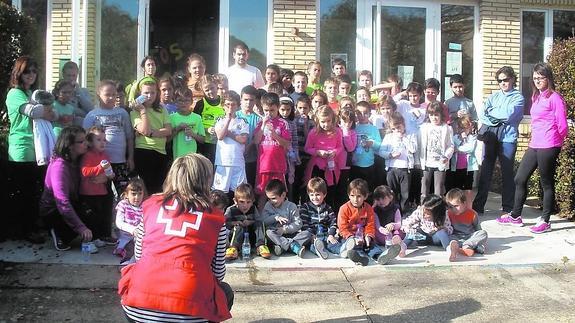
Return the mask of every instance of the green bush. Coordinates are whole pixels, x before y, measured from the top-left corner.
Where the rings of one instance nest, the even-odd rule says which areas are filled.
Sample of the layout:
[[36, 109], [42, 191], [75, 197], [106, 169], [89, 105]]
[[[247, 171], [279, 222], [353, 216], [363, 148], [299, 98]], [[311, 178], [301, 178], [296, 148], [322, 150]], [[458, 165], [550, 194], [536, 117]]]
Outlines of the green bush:
[[31, 18], [21, 14], [13, 7], [3, 2], [0, 2], [0, 97], [0, 109], [1, 113], [0, 120], [0, 159], [7, 159], [7, 134], [9, 126], [8, 119], [6, 113], [5, 100], [7, 92], [11, 70], [16, 59], [20, 56], [31, 52], [33, 41], [31, 35], [33, 35], [33, 22]]
[[559, 156], [559, 162], [556, 174], [556, 200], [558, 204], [560, 216], [572, 219], [575, 218], [575, 130], [573, 122], [575, 116], [575, 38], [570, 38], [565, 40], [558, 40], [554, 42], [552, 50], [549, 55], [548, 62], [552, 67], [555, 80], [556, 90], [563, 96], [568, 107], [567, 116], [569, 120], [569, 134], [565, 141]]

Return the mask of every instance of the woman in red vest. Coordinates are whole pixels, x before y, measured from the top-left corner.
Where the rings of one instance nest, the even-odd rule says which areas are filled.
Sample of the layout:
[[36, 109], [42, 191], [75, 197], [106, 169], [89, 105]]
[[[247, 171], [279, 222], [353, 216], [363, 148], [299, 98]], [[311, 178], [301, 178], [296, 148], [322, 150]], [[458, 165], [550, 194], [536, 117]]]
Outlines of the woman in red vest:
[[227, 235], [223, 213], [211, 205], [209, 197], [210, 187], [213, 180], [213, 167], [207, 158], [198, 154], [189, 154], [175, 159], [163, 187], [163, 192], [152, 196], [143, 203], [143, 220], [136, 231], [136, 263], [123, 267], [119, 287], [122, 305], [129, 322], [156, 322], [198, 320], [202, 319], [217, 322], [232, 318], [229, 310], [233, 302], [233, 293], [230, 286], [223, 282], [225, 271], [225, 251]]

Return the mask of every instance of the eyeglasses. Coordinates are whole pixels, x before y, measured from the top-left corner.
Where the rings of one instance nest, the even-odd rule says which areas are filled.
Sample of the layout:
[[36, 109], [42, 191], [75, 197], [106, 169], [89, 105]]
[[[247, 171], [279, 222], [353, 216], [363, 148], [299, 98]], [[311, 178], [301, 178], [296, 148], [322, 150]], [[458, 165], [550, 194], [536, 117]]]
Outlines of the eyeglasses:
[[511, 78], [506, 78], [504, 79], [497, 79], [497, 82], [500, 83], [505, 82], [509, 82]]
[[539, 82], [548, 78], [546, 77], [542, 76], [544, 77], [533, 77], [533, 81], [535, 82]]

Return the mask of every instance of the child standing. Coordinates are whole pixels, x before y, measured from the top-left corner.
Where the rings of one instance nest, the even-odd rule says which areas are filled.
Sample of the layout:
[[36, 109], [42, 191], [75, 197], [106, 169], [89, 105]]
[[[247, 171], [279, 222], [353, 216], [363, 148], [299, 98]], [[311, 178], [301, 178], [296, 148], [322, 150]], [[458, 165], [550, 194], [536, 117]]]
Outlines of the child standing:
[[474, 124], [471, 120], [469, 115], [466, 114], [461, 117], [456, 118], [453, 128], [454, 132], [456, 132], [453, 136], [453, 140], [455, 152], [450, 163], [450, 169], [447, 173], [446, 178], [446, 191], [454, 188], [458, 188], [464, 191], [466, 196], [466, 200], [471, 208], [474, 173], [479, 169], [478, 160], [476, 155], [477, 137], [474, 130]]
[[328, 105], [328, 101], [326, 93], [321, 90], [314, 90], [314, 92], [310, 95], [311, 105], [311, 114], [314, 115], [319, 107], [324, 105]]
[[338, 98], [341, 98], [349, 96], [351, 92], [352, 85], [352, 81], [349, 75], [345, 74], [344, 74], [337, 76], [338, 84]]
[[255, 241], [257, 253], [262, 257], [269, 260], [271, 256], [269, 249], [265, 244], [265, 237], [259, 213], [254, 204], [255, 196], [251, 186], [246, 183], [242, 183], [235, 189], [233, 198], [234, 204], [225, 210], [226, 225], [230, 233], [230, 246], [226, 251], [226, 260], [234, 260], [238, 258], [238, 251], [241, 247], [246, 229], [249, 234], [251, 241]]
[[427, 108], [427, 113], [430, 123], [426, 123], [421, 126], [419, 154], [421, 164], [423, 171], [423, 177], [421, 183], [421, 187], [422, 201], [428, 194], [432, 176], [434, 184], [434, 194], [442, 196], [445, 194], [445, 179], [446, 171], [449, 167], [449, 161], [454, 152], [453, 137], [453, 131], [451, 127], [445, 123], [443, 110], [439, 102], [431, 102]]
[[387, 182], [392, 191], [395, 193], [395, 200], [400, 202], [400, 208], [403, 213], [407, 213], [408, 209], [407, 203], [410, 191], [411, 179], [411, 171], [414, 166], [414, 156], [417, 150], [417, 137], [413, 134], [407, 134], [405, 128], [405, 121], [400, 113], [395, 112], [391, 116], [389, 124], [392, 132], [384, 137], [379, 154], [386, 159], [387, 175]]
[[237, 93], [231, 91], [223, 99], [224, 104], [225, 116], [217, 121], [214, 127], [217, 138], [217, 143], [215, 159], [215, 168], [213, 188], [224, 192], [229, 195], [241, 184], [247, 182], [245, 171], [245, 162], [244, 157], [245, 145], [248, 139], [249, 131], [248, 124], [242, 119], [236, 118], [236, 111], [239, 105], [240, 98]]
[[291, 145], [287, 152], [287, 179], [288, 199], [293, 202], [293, 185], [295, 178], [295, 167], [301, 163], [299, 159], [298, 139], [297, 130], [295, 122], [294, 104], [291, 98], [287, 96], [282, 96], [280, 99], [279, 113], [280, 117], [288, 123], [290, 134], [290, 138]]
[[424, 88], [425, 99], [424, 106], [428, 106], [430, 104], [435, 102], [439, 103], [443, 115], [443, 119], [445, 123], [450, 124], [451, 122], [450, 115], [448, 109], [446, 105], [437, 100], [438, 95], [439, 96], [441, 84], [437, 79], [433, 78], [425, 79], [425, 90]]
[[172, 132], [172, 143], [173, 159], [191, 153], [195, 153], [198, 147], [198, 143], [204, 143], [205, 131], [201, 116], [191, 111], [191, 106], [193, 98], [193, 93], [188, 87], [179, 87], [175, 90], [174, 95], [177, 111], [169, 116], [173, 131]]
[[357, 145], [357, 135], [355, 131], [356, 125], [356, 114], [353, 108], [345, 107], [339, 111], [339, 127], [342, 131], [343, 141], [343, 146], [344, 150], [341, 157], [340, 162], [341, 163], [340, 178], [337, 185], [336, 191], [337, 198], [334, 207], [338, 209], [343, 204], [347, 201], [347, 191], [350, 180], [350, 170], [351, 172], [353, 154]]
[[296, 165], [294, 182], [293, 185], [294, 188], [292, 201], [298, 205], [305, 200], [304, 194], [301, 194], [305, 185], [303, 179], [305, 175], [305, 169], [311, 157], [305, 150], [305, 143], [310, 131], [316, 126], [310, 114], [311, 102], [308, 96], [301, 96], [296, 102], [296, 112], [295, 121], [297, 132], [297, 144], [300, 164]]
[[324, 180], [318, 177], [313, 177], [307, 184], [307, 190], [309, 201], [301, 205], [299, 209], [302, 222], [302, 231], [309, 231], [314, 237], [312, 245], [311, 243], [310, 251], [323, 259], [328, 259], [328, 250], [333, 253], [338, 254], [342, 244], [335, 238], [337, 229], [336, 222], [337, 219], [334, 212], [330, 206], [324, 201], [327, 194], [327, 186]]
[[94, 226], [93, 233], [95, 247], [103, 247], [106, 245], [113, 245], [117, 242], [111, 236], [113, 198], [108, 189], [109, 182], [114, 176], [111, 166], [109, 162], [109, 158], [105, 151], [106, 142], [105, 131], [100, 127], [93, 127], [89, 129], [86, 137], [88, 145], [88, 151], [84, 154], [80, 165], [81, 173], [80, 189], [79, 191], [81, 200], [92, 213], [90, 216], [94, 218]]
[[122, 107], [116, 107], [116, 101], [118, 94], [116, 90], [116, 82], [109, 80], [104, 80], [99, 83], [98, 90], [99, 106], [90, 111], [85, 117], [83, 123], [83, 129], [89, 129], [95, 126], [100, 127], [104, 130], [106, 142], [105, 151], [108, 157], [115, 175], [113, 181], [117, 196], [118, 197], [122, 194], [129, 180], [129, 175], [134, 169], [134, 130], [128, 112]]
[[314, 91], [317, 90], [322, 90], [321, 81], [322, 66], [320, 62], [318, 61], [313, 61], [308, 64], [307, 74], [308, 76], [308, 85], [306, 90], [307, 96], [311, 96]]
[[[401, 248], [398, 244], [390, 246], [391, 247], [384, 251], [375, 243], [375, 236], [376, 232], [375, 223], [375, 214], [373, 209], [366, 201], [369, 194], [368, 183], [362, 179], [355, 179], [349, 183], [348, 192], [349, 201], [343, 205], [339, 210], [337, 222], [340, 236], [346, 240], [344, 252], [347, 250], [347, 257], [357, 263], [361, 263], [362, 266], [366, 266], [371, 258], [376, 259], [379, 264], [384, 265], [399, 254]], [[351, 245], [352, 249], [348, 249]], [[352, 243], [347, 242], [352, 241]]]
[[203, 126], [206, 132], [204, 143], [198, 147], [199, 152], [206, 157], [214, 164], [215, 154], [217, 140], [214, 127], [217, 120], [226, 114], [222, 106], [221, 98], [217, 94], [217, 85], [212, 75], [203, 75], [200, 82], [204, 95], [203, 99], [197, 102], [194, 108], [194, 112], [202, 117]]
[[74, 106], [70, 104], [70, 100], [75, 91], [75, 84], [70, 81], [61, 80], [56, 83], [54, 88], [52, 92], [56, 99], [53, 105], [54, 110], [57, 119], [52, 123], [53, 127], [53, 131], [56, 138], [59, 136], [61, 131], [64, 127], [69, 126], [74, 124]]
[[245, 147], [245, 152], [244, 156], [247, 181], [253, 188], [255, 184], [258, 154], [256, 143], [254, 143], [254, 135], [257, 124], [261, 121], [261, 117], [256, 113], [254, 112], [254, 108], [256, 101], [257, 93], [257, 89], [251, 85], [247, 85], [242, 90], [241, 97], [240, 110], [236, 112], [236, 116], [240, 119], [242, 119], [248, 124], [249, 130], [248, 140]]
[[336, 194], [335, 190], [340, 177], [340, 171], [342, 163], [343, 145], [343, 135], [341, 130], [336, 125], [336, 116], [332, 109], [326, 106], [321, 106], [316, 113], [316, 121], [317, 127], [311, 130], [305, 143], [305, 150], [311, 157], [306, 169], [304, 180], [306, 182], [312, 177], [323, 177], [327, 184], [327, 190], [329, 198], [328, 204], [333, 205], [335, 201]]
[[163, 108], [167, 110], [169, 115], [176, 113], [177, 109], [176, 105], [174, 103], [174, 83], [171, 77], [164, 77], [159, 80], [160, 100], [160, 104]]
[[280, 81], [280, 67], [275, 64], [271, 64], [266, 67], [264, 78], [265, 78], [265, 85], [261, 88], [263, 89], [267, 91], [268, 91], [269, 85]]
[[459, 74], [455, 74], [450, 77], [450, 86], [453, 93], [453, 97], [445, 101], [451, 120], [454, 120], [465, 115], [469, 115], [473, 122], [477, 122], [478, 118], [477, 112], [475, 107], [473, 101], [466, 97], [465, 96], [465, 88], [464, 81], [463, 77]]
[[254, 135], [254, 142], [258, 147], [258, 157], [256, 181], [256, 194], [260, 194], [258, 208], [263, 209], [266, 198], [265, 193], [265, 188], [269, 181], [273, 179], [277, 179], [284, 183], [287, 169], [287, 162], [286, 158], [287, 152], [291, 146], [291, 136], [287, 122], [283, 119], [279, 117], [279, 97], [274, 93], [268, 93], [263, 95], [261, 101], [263, 108], [264, 116], [261, 122], [257, 126]]
[[392, 190], [388, 186], [383, 185], [376, 187], [373, 193], [373, 207], [375, 214], [376, 238], [376, 242], [387, 247], [393, 244], [400, 244], [400, 257], [405, 255], [406, 246], [402, 241], [403, 233], [400, 231], [402, 218], [399, 206], [395, 201], [395, 198]]
[[118, 244], [113, 253], [121, 258], [120, 264], [124, 262], [132, 257], [134, 252], [134, 234], [143, 217], [143, 213], [141, 205], [146, 196], [144, 182], [139, 178], [132, 178], [127, 185], [121, 197], [123, 199], [116, 205], [116, 218], [115, 223], [118, 230]]
[[441, 196], [432, 194], [425, 197], [421, 205], [409, 216], [402, 222], [402, 231], [406, 233], [406, 237], [403, 242], [409, 247], [414, 241], [418, 244], [443, 246], [441, 247], [448, 252], [449, 261], [455, 261], [459, 248], [458, 242], [449, 238], [453, 231], [449, 217], [447, 215], [446, 204]]
[[481, 229], [477, 214], [474, 210], [470, 208], [467, 202], [465, 192], [459, 189], [455, 188], [446, 193], [446, 201], [449, 208], [448, 214], [453, 230], [452, 239], [456, 239], [461, 247], [458, 252], [469, 257], [474, 255], [476, 252], [481, 254], [485, 253], [486, 244], [488, 236], [486, 231]]
[[360, 178], [367, 181], [370, 188], [375, 186], [374, 183], [374, 176], [375, 172], [384, 172], [386, 169], [375, 169], [375, 152], [379, 150], [382, 141], [378, 129], [370, 123], [369, 118], [371, 115], [371, 108], [368, 102], [363, 101], [358, 103], [356, 111], [358, 123], [355, 129], [357, 136], [357, 146], [354, 153], [352, 162], [351, 177], [353, 179]]
[[307, 75], [303, 72], [301, 71], [297, 71], [294, 75], [292, 83], [294, 87], [294, 92], [289, 95], [289, 97], [293, 100], [294, 104], [301, 96], [306, 96], [307, 98], [306, 88], [307, 90], [308, 79]]
[[308, 231], [301, 231], [302, 223], [298, 209], [296, 205], [286, 199], [287, 193], [285, 183], [278, 179], [272, 179], [267, 184], [265, 188], [265, 194], [269, 200], [265, 205], [262, 214], [262, 221], [266, 229], [266, 236], [275, 244], [274, 248], [274, 252], [278, 257], [285, 251], [289, 250], [300, 257], [303, 257], [305, 247], [312, 238], [312, 234]]
[[335, 78], [329, 77], [331, 78], [326, 79], [324, 83], [324, 91], [326, 95], [327, 101], [326, 103], [335, 113], [337, 115], [339, 111], [339, 104], [337, 96], [338, 96], [339, 86], [339, 81]]
[[280, 74], [280, 80], [284, 92], [283, 93], [288, 95], [294, 92], [294, 87], [292, 83], [293, 78], [294, 74], [293, 70], [282, 68]]

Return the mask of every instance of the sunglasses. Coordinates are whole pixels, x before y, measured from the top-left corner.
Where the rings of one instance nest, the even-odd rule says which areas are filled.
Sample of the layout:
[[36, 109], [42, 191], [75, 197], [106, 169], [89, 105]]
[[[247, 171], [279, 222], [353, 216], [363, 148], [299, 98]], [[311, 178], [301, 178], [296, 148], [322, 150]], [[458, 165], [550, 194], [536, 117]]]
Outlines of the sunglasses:
[[497, 79], [497, 82], [500, 83], [505, 82], [509, 82], [511, 78], [506, 78], [504, 79]]

